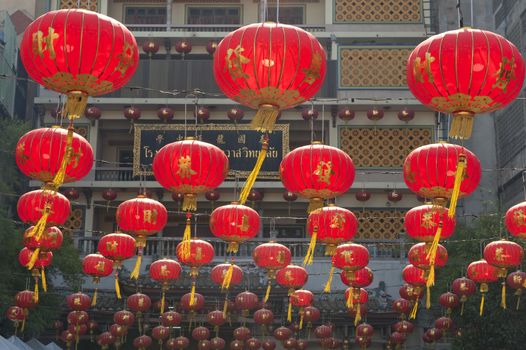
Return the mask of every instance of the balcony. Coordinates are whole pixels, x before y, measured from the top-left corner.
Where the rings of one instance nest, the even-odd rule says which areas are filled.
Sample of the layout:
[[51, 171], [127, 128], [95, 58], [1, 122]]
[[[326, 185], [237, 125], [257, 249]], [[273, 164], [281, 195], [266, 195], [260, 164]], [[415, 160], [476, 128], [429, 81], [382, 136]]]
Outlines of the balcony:
[[[168, 33], [221, 33], [222, 36], [241, 27], [241, 25], [227, 25], [223, 24], [219, 25], [181, 25], [159, 24], [126, 24], [129, 30], [139, 37], [144, 36], [145, 32], [151, 33], [152, 32], [162, 32], [168, 36]], [[325, 32], [325, 25], [296, 25], [299, 27], [311, 33], [320, 33]]]

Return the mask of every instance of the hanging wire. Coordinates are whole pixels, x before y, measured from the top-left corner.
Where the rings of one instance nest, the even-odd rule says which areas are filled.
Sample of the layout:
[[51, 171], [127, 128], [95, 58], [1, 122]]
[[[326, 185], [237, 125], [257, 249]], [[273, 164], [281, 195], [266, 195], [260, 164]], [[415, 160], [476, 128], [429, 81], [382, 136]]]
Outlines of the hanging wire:
[[324, 143], [324, 137], [325, 137], [324, 133], [325, 115], [325, 105], [322, 105], [322, 116], [321, 121], [322, 119], [321, 136], [321, 141], [323, 145]]
[[463, 28], [464, 26], [464, 20], [462, 11], [461, 6], [461, 0], [457, 0], [457, 7], [456, 5], [458, 12], [458, 24], [459, 28]]
[[279, 16], [280, 2], [281, 1], [277, 0], [276, 9], [276, 23], [279, 23]]

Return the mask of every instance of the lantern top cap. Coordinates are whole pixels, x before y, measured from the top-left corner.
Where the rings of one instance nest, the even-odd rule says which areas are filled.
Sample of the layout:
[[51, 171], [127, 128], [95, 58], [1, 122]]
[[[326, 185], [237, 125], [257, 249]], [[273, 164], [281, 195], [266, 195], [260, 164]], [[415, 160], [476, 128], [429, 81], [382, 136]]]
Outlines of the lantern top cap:
[[320, 141], [312, 141], [311, 144], [314, 145], [320, 145], [323, 143]]

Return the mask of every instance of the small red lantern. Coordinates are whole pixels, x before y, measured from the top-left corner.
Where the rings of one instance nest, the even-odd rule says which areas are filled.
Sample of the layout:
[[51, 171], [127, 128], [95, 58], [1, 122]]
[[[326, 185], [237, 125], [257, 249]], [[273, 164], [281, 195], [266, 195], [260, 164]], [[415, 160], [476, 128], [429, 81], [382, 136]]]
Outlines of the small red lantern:
[[160, 107], [157, 111], [157, 115], [160, 120], [164, 122], [166, 122], [172, 120], [174, 117], [175, 112], [174, 111], [172, 108], [165, 106], [164, 107]]
[[[314, 298], [314, 294], [308, 290], [301, 289], [293, 292], [289, 297], [289, 301], [290, 305], [299, 308], [300, 321], [299, 326], [300, 331], [303, 327], [304, 313], [304, 308], [311, 305]], [[293, 319], [290, 317], [289, 322]]]
[[175, 311], [168, 311], [163, 313], [160, 315], [162, 325], [166, 327], [175, 327], [180, 325], [182, 321], [182, 315]]
[[270, 340], [266, 339], [268, 340], [264, 340], [261, 345], [263, 349], [264, 350], [275, 350], [276, 346], [276, 343], [274, 341]]
[[[90, 254], [85, 256], [82, 263], [83, 267], [83, 272], [93, 278], [93, 283], [98, 285], [100, 281], [100, 278], [108, 276], [112, 273], [113, 269], [113, 264], [112, 260], [106, 258], [102, 255], [97, 253], [98, 254]], [[98, 286], [95, 289], [92, 299], [92, 306], [96, 306]]]
[[207, 314], [207, 322], [211, 324], [214, 328], [216, 330], [216, 334], [218, 331], [220, 326], [224, 324], [227, 320], [223, 311], [219, 310], [213, 310]]
[[485, 293], [489, 290], [488, 283], [492, 282], [496, 282], [498, 279], [498, 269], [492, 265], [490, 265], [486, 260], [482, 259], [481, 260], [473, 262], [468, 265], [467, 271], [467, 275], [470, 279], [476, 283], [480, 283], [480, 287], [479, 290], [481, 294], [480, 315], [482, 316], [483, 313]]
[[80, 311], [84, 311], [88, 310], [91, 305], [91, 298], [87, 295], [83, 293], [79, 292], [72, 294], [66, 296], [66, 302], [71, 310]]
[[186, 40], [182, 40], [177, 42], [176, 41], [175, 47], [176, 51], [184, 56], [186, 54], [190, 53], [192, 49], [192, 46], [190, 42]]
[[117, 233], [108, 234], [100, 238], [98, 245], [98, 251], [105, 257], [112, 260], [115, 273], [115, 287], [117, 298], [121, 300], [120, 287], [118, 281], [118, 272], [121, 267], [122, 261], [130, 258], [135, 255], [136, 245], [134, 238], [126, 234], [117, 232]]
[[442, 330], [435, 328], [429, 328], [425, 333], [432, 341], [436, 341], [442, 338], [443, 333]]
[[330, 288], [334, 269], [337, 268], [342, 270], [342, 277], [344, 273], [349, 281], [354, 279], [355, 271], [365, 268], [369, 261], [369, 252], [364, 246], [352, 243], [346, 243], [344, 244], [340, 244], [336, 249], [332, 258], [332, 265], [327, 283], [324, 290], [326, 292], [330, 292]]
[[344, 297], [346, 301], [346, 305], [349, 310], [356, 310], [354, 322], [355, 326], [360, 322], [361, 318], [361, 306], [366, 304], [368, 300], [368, 294], [366, 290], [362, 288], [356, 288], [350, 287], [345, 292]]
[[46, 251], [51, 251], [59, 249], [61, 247], [63, 240], [63, 235], [60, 229], [55, 226], [47, 227], [44, 230], [39, 240], [37, 240], [35, 235], [30, 236], [31, 232], [34, 232], [34, 225], [25, 231], [23, 243], [25, 247], [36, 250], [45, 252]]
[[133, 312], [135, 312], [138, 324], [139, 330], [142, 331], [142, 315], [150, 309], [151, 305], [151, 300], [149, 296], [141, 293], [137, 293], [130, 295], [127, 299], [127, 307]]
[[338, 110], [337, 115], [340, 119], [347, 123], [355, 117], [355, 112], [349, 107], [343, 107]]
[[69, 349], [71, 345], [71, 343], [75, 340], [75, 336], [73, 333], [68, 330], [64, 330], [61, 334], [61, 341], [63, 341], [66, 345], [67, 349]]
[[20, 324], [21, 323], [22, 323], [21, 330], [23, 332], [25, 327], [25, 323], [26, 315], [23, 308], [22, 308], [18, 306], [11, 306], [7, 309], [6, 313], [6, 317], [11, 321], [14, 323], [15, 330], [15, 334]]
[[384, 110], [376, 107], [373, 108], [368, 110], [366, 114], [368, 119], [372, 121], [377, 121], [383, 118], [384, 116]]
[[356, 200], [363, 202], [368, 201], [371, 197], [371, 193], [367, 191], [364, 189], [362, 189], [362, 190], [356, 193], [355, 196]]
[[311, 236], [311, 240], [307, 254], [304, 260], [304, 264], [308, 264], [312, 263], [313, 255], [317, 239], [326, 245], [325, 254], [330, 256], [334, 255], [337, 246], [342, 243], [349, 241], [353, 238], [357, 231], [358, 227], [358, 222], [354, 214], [349, 210], [330, 204], [330, 205], [313, 211], [309, 214], [307, 222], [307, 233]]
[[233, 263], [225, 263], [223, 264], [219, 264], [215, 266], [212, 269], [210, 273], [210, 277], [213, 282], [218, 285], [223, 289], [227, 289], [231, 286], [236, 286], [242, 283], [243, 277], [243, 270], [238, 266]]
[[409, 334], [413, 332], [415, 327], [413, 323], [410, 322], [405, 320], [402, 320], [393, 325], [393, 330], [400, 333]]
[[170, 332], [169, 328], [161, 325], [157, 326], [152, 329], [152, 337], [158, 341], [160, 349], [161, 347], [162, 349], [162, 345], [165, 340], [170, 336]]
[[213, 203], [220, 199], [220, 192], [216, 190], [212, 190], [205, 193], [205, 198]]
[[268, 309], [264, 308], [263, 308], [256, 311], [253, 316], [254, 320], [255, 323], [265, 327], [273, 323], [274, 319], [274, 315], [272, 311]]
[[[227, 97], [237, 102], [258, 110], [252, 122], [253, 127], [264, 132], [272, 130], [280, 110], [289, 109], [308, 100], [316, 94], [324, 80], [326, 68], [326, 57], [323, 48], [313, 35], [297, 27], [283, 24], [266, 22], [247, 25], [230, 33], [219, 43], [214, 58], [214, 76], [217, 83]], [[258, 45], [252, 44], [258, 41]]]
[[453, 325], [453, 321], [451, 318], [447, 317], [441, 317], [437, 319], [434, 324], [435, 328], [440, 330], [445, 331], [449, 330]]
[[34, 251], [26, 247], [19, 252], [18, 259], [19, 263], [23, 266], [30, 268], [33, 276], [35, 280], [34, 292], [34, 296], [38, 302], [39, 296], [38, 289], [39, 283], [39, 279], [41, 276], [42, 286], [44, 291], [47, 292], [47, 283], [45, 273], [45, 268], [52, 264], [53, 256], [52, 252], [47, 252], [35, 250]]
[[440, 239], [443, 240], [451, 237], [454, 232], [456, 223], [455, 217], [449, 217], [448, 213], [448, 209], [443, 207], [430, 205], [422, 205], [413, 208], [406, 212], [404, 222], [404, 227], [407, 234], [412, 238], [419, 241], [429, 243], [433, 241], [438, 229], [440, 228]]
[[428, 243], [418, 243], [411, 247], [408, 253], [408, 259], [411, 264], [423, 270], [428, 271], [428, 275], [426, 283], [427, 287], [428, 286], [434, 285], [435, 268], [440, 268], [446, 265], [448, 258], [448, 253], [445, 247], [439, 244], [438, 244], [435, 256], [433, 260], [431, 260], [431, 253], [432, 245]]
[[85, 117], [89, 120], [92, 121], [92, 126], [94, 123], [94, 121], [100, 119], [102, 115], [101, 109], [96, 106], [87, 106], [84, 113]]
[[254, 202], [258, 202], [264, 199], [264, 193], [260, 190], [255, 189], [251, 189], [248, 194], [247, 199], [252, 202], [252, 206], [254, 206]]
[[308, 306], [304, 308], [304, 319], [307, 323], [307, 327], [310, 328], [312, 327], [312, 323], [313, 323], [319, 320], [321, 316], [321, 313], [319, 309], [313, 306]]
[[307, 271], [303, 267], [296, 265], [291, 264], [277, 271], [276, 276], [276, 282], [281, 286], [289, 290], [289, 296], [296, 289], [303, 287], [306, 283], [308, 279], [308, 275]]
[[165, 294], [169, 287], [169, 283], [174, 281], [178, 279], [181, 271], [181, 266], [177, 261], [170, 259], [165, 258], [153, 262], [150, 266], [149, 273], [151, 279], [161, 283], [162, 287], [162, 293], [160, 313], [164, 313], [165, 305]]
[[403, 197], [401, 193], [395, 190], [391, 190], [393, 191], [388, 192], [387, 197], [388, 201], [395, 203], [401, 201]]
[[236, 253], [238, 250], [239, 244], [254, 237], [258, 234], [260, 227], [260, 216], [256, 211], [249, 207], [235, 203], [234, 203], [216, 208], [212, 213], [210, 217], [210, 229], [212, 233], [215, 236], [228, 242], [227, 253], [231, 252]]
[[200, 310], [204, 307], [205, 301], [204, 296], [196, 292], [192, 297], [192, 293], [186, 293], [181, 297], [180, 304], [182, 309], [191, 313], [195, 313], [195, 312]]
[[288, 350], [293, 350], [297, 348], [297, 339], [291, 337], [282, 342], [283, 347]]
[[274, 336], [277, 340], [282, 341], [283, 341], [291, 337], [292, 335], [292, 331], [287, 327], [282, 326], [277, 328], [276, 328], [273, 333]]
[[522, 202], [507, 210], [505, 217], [505, 223], [506, 227], [510, 233], [512, 235], [522, 239], [526, 238], [526, 202]]
[[340, 274], [341, 281], [346, 285], [356, 288], [364, 288], [368, 286], [372, 283], [373, 279], [373, 274], [372, 270], [368, 267], [364, 267], [364, 268], [357, 270], [353, 272], [342, 271]]
[[202, 341], [198, 341], [197, 348], [199, 350], [209, 350], [210, 348], [210, 341], [208, 340], [200, 340]]
[[206, 48], [206, 52], [207, 51], [209, 55], [213, 56], [216, 50], [218, 45], [217, 41], [211, 41], [207, 44]]
[[[361, 349], [365, 349], [369, 347], [371, 344], [372, 343], [371, 338], [362, 336], [356, 336], [355, 339], [355, 344], [359, 346], [360, 346]], [[388, 349], [390, 348], [385, 348]]]
[[246, 341], [245, 346], [247, 350], [259, 350], [261, 346], [261, 342], [257, 339], [255, 338], [251, 338]]
[[210, 112], [208, 108], [203, 106], [199, 106], [194, 112], [194, 117], [201, 122], [207, 122], [210, 117]]
[[323, 206], [323, 200], [336, 197], [349, 190], [354, 180], [355, 172], [354, 164], [348, 154], [335, 147], [324, 145], [318, 142], [314, 142], [313, 144], [297, 148], [286, 155], [283, 159], [280, 165], [280, 174], [283, 185], [287, 190], [310, 200], [308, 213]]
[[65, 190], [64, 189], [63, 193], [70, 201], [79, 199], [80, 195], [80, 192], [75, 188], [69, 188]]
[[67, 320], [68, 324], [78, 325], [85, 324], [89, 321], [89, 315], [84, 311], [70, 311], [67, 316]]
[[301, 113], [303, 119], [307, 121], [311, 120], [315, 120], [318, 118], [319, 114], [318, 110], [312, 107], [313, 108], [304, 108]]
[[180, 336], [174, 339], [176, 347], [176, 349], [177, 349], [181, 350], [186, 348], [189, 346], [190, 342], [188, 338], [183, 336]]
[[141, 111], [138, 107], [134, 106], [128, 106], [124, 108], [123, 113], [124, 117], [132, 122], [139, 120], [141, 117]]
[[102, 198], [109, 202], [115, 200], [117, 197], [117, 192], [111, 188], [107, 188], [109, 189], [105, 189], [102, 193]]
[[235, 300], [235, 305], [237, 309], [242, 311], [243, 316], [248, 316], [250, 311], [254, 309], [258, 306], [258, 300], [259, 302], [257, 295], [251, 292], [247, 291], [240, 293], [236, 295]]
[[356, 327], [356, 331], [355, 331], [357, 336], [371, 337], [373, 335], [374, 329], [371, 325], [366, 323], [362, 323]]
[[209, 338], [210, 336], [210, 332], [208, 328], [201, 326], [200, 326], [193, 329], [191, 334], [193, 339], [198, 341], [201, 340], [205, 340]]
[[406, 335], [403, 333], [394, 332], [390, 335], [389, 339], [392, 344], [400, 345], [401, 344], [406, 340]]
[[244, 111], [242, 109], [235, 107], [231, 108], [227, 111], [227, 117], [232, 121], [236, 122], [236, 123], [242, 119], [243, 119], [244, 115]]
[[398, 119], [407, 123], [408, 122], [414, 119], [415, 115], [415, 111], [408, 108], [403, 108], [405, 109], [400, 110], [397, 115]]
[[152, 343], [152, 338], [146, 335], [143, 335], [138, 337], [133, 340], [133, 344], [134, 348], [141, 350], [146, 350]]
[[239, 340], [234, 340], [230, 342], [229, 349], [232, 350], [243, 350], [244, 348], [244, 342]]
[[191, 139], [182, 141], [174, 142], [164, 146], [156, 154], [153, 161], [153, 170], [156, 180], [165, 188], [173, 192], [182, 193], [186, 196], [181, 210], [195, 210], [197, 201], [196, 197], [198, 193], [205, 193], [219, 186], [223, 181], [228, 173], [228, 159], [222, 150], [211, 144]]
[[491, 112], [504, 107], [515, 99], [522, 89], [525, 73], [525, 64], [520, 52], [514, 44], [497, 34], [487, 31], [465, 27], [432, 36], [421, 43], [413, 50], [407, 62], [407, 84], [412, 93], [420, 102], [428, 107], [440, 112], [454, 114], [449, 135], [455, 138], [467, 139], [471, 136], [474, 114]]
[[332, 332], [332, 330], [329, 326], [325, 325], [321, 325], [317, 327], [316, 327], [314, 331], [315, 336], [319, 339], [327, 338], [331, 336]]
[[458, 295], [450, 292], [446, 292], [446, 293], [441, 294], [439, 298], [439, 302], [442, 307], [446, 308], [446, 312], [449, 316], [450, 315], [452, 310], [453, 309], [459, 306], [460, 300]]
[[526, 273], [521, 271], [516, 271], [509, 274], [506, 279], [506, 282], [509, 287], [516, 290], [514, 295], [518, 297], [517, 298], [516, 310], [519, 310], [521, 296], [525, 287], [526, 279]]
[[276, 271], [290, 264], [291, 258], [291, 252], [286, 246], [273, 242], [259, 244], [252, 252], [252, 256], [255, 263], [258, 267], [263, 268], [267, 270], [267, 276], [268, 280], [267, 285], [267, 290], [263, 302], [267, 302], [270, 292], [272, 281], [275, 277]]
[[[176, 256], [181, 263], [191, 267], [190, 274], [192, 281], [191, 295], [194, 296], [198, 272], [200, 267], [210, 263], [213, 259], [214, 255], [214, 248], [209, 242], [194, 238], [187, 242], [183, 241], [178, 244], [176, 248]], [[190, 300], [190, 304], [194, 303], [193, 297]]]
[[143, 43], [142, 48], [143, 50], [150, 58], [159, 51], [159, 43], [155, 41], [149, 40], [148, 40]]
[[474, 281], [468, 278], [463, 277], [455, 279], [452, 283], [452, 289], [454, 293], [460, 297], [461, 307], [461, 315], [463, 315], [464, 304], [469, 296], [473, 295], [476, 291], [476, 285]]
[[398, 299], [397, 299], [393, 302], [392, 307], [395, 312], [400, 313], [402, 317], [408, 316], [412, 308], [412, 305], [410, 301], [404, 298], [400, 298]]
[[213, 350], [223, 350], [226, 344], [225, 340], [222, 338], [216, 336], [210, 340], [210, 348]]
[[238, 327], [233, 331], [233, 335], [235, 339], [240, 341], [244, 341], [250, 338], [251, 336], [251, 331], [247, 327], [241, 326], [242, 327]]
[[134, 324], [135, 320], [135, 316], [132, 312], [125, 310], [121, 310], [114, 313], [113, 318], [115, 324], [123, 326], [127, 328], [132, 326]]
[[128, 327], [122, 325], [114, 324], [109, 327], [109, 329], [110, 333], [116, 338], [121, 338], [127, 335], [128, 329]]
[[69, 200], [63, 194], [49, 190], [34, 190], [21, 195], [17, 204], [17, 212], [19, 217], [23, 222], [35, 225], [37, 240], [40, 239], [38, 232], [43, 233], [45, 227], [54, 226], [62, 226], [69, 217], [71, 208]]

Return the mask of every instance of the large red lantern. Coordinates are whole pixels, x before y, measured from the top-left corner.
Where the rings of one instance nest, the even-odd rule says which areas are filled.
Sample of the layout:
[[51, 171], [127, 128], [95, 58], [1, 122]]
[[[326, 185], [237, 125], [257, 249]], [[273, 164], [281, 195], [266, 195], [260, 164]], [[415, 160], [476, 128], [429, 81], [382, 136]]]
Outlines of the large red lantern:
[[32, 130], [22, 136], [19, 140], [16, 147], [15, 158], [20, 170], [27, 176], [45, 183], [52, 183], [56, 188], [64, 183], [68, 183], [80, 180], [86, 176], [92, 168], [94, 160], [93, 151], [88, 141], [80, 135], [74, 132], [73, 127], [68, 130], [58, 127], [51, 128], [41, 128]]
[[484, 306], [485, 293], [489, 291], [488, 283], [492, 282], [496, 282], [498, 279], [498, 269], [492, 265], [490, 265], [486, 260], [483, 259], [470, 263], [467, 268], [467, 277], [473, 281], [480, 284], [479, 292], [481, 292], [480, 314], [482, 317]]
[[[293, 292], [289, 297], [289, 301], [290, 305], [299, 308], [299, 312], [300, 318], [299, 327], [300, 331], [303, 327], [304, 313], [304, 308], [309, 306], [313, 303], [314, 295], [310, 290], [300, 289]], [[292, 318], [290, 316], [289, 321], [292, 321]]]
[[162, 291], [161, 306], [160, 313], [163, 314], [165, 307], [165, 294], [169, 287], [169, 283], [174, 281], [178, 279], [181, 271], [181, 266], [177, 261], [170, 259], [164, 258], [166, 259], [155, 260], [150, 266], [149, 273], [151, 279], [161, 283], [162, 287]]
[[291, 264], [277, 271], [276, 276], [276, 282], [281, 286], [289, 290], [289, 296], [296, 289], [303, 287], [306, 283], [308, 279], [308, 275], [307, 271], [303, 267], [296, 265]]
[[334, 271], [335, 268], [342, 269], [342, 274], [346, 274], [347, 279], [353, 279], [355, 271], [365, 268], [369, 261], [369, 252], [363, 245], [351, 243], [347, 243], [343, 244], [340, 244], [336, 249], [332, 258], [332, 265], [330, 270], [329, 277], [324, 290], [326, 293], [330, 292], [330, 288]]
[[98, 13], [79, 9], [49, 11], [31, 23], [25, 30], [20, 47], [20, 53], [22, 61], [30, 77], [47, 88], [60, 93], [67, 94], [68, 98], [65, 111], [70, 119], [79, 118], [83, 113], [87, 104], [88, 96], [96, 96], [108, 93], [118, 89], [127, 83], [134, 73], [138, 64], [138, 58], [139, 54], [137, 44], [133, 35], [124, 25], [114, 19]]
[[258, 305], [259, 300], [257, 295], [249, 291], [245, 291], [236, 295], [235, 300], [235, 308], [242, 311], [242, 315], [246, 317], [248, 316], [250, 311], [256, 308]]
[[118, 281], [118, 273], [121, 268], [122, 261], [126, 260], [135, 255], [136, 243], [134, 238], [124, 233], [117, 232], [117, 233], [108, 234], [101, 237], [98, 244], [98, 251], [105, 257], [112, 260], [115, 273], [115, 290], [118, 299], [121, 299], [120, 287]]
[[267, 270], [267, 276], [268, 280], [266, 293], [263, 302], [267, 302], [269, 297], [272, 283], [272, 279], [275, 279], [276, 271], [285, 267], [290, 264], [291, 258], [291, 253], [288, 247], [281, 244], [273, 242], [259, 244], [252, 252], [252, 256], [255, 264], [259, 267]]
[[230, 33], [219, 43], [214, 56], [214, 76], [217, 83], [227, 97], [241, 104], [259, 110], [251, 123], [253, 127], [264, 132], [271, 131], [280, 111], [291, 108], [308, 100], [316, 94], [324, 80], [326, 69], [326, 56], [323, 48], [313, 35], [297, 27], [284, 24], [267, 22], [247, 25]]
[[72, 294], [66, 296], [66, 302], [71, 310], [78, 311], [84, 311], [88, 310], [91, 305], [91, 298], [87, 295], [83, 293], [79, 292]]
[[356, 288], [364, 288], [368, 286], [372, 283], [373, 279], [373, 274], [372, 270], [368, 266], [353, 272], [343, 270], [340, 274], [340, 276], [342, 283], [348, 286]]
[[211, 144], [192, 139], [170, 143], [161, 148], [154, 157], [153, 164], [153, 172], [157, 181], [165, 188], [173, 192], [184, 194], [184, 198], [182, 210], [196, 210], [197, 198], [197, 194], [201, 193], [205, 193], [214, 189], [220, 185], [224, 180], [228, 173], [228, 159], [223, 151], [217, 147]]
[[222, 263], [224, 264], [219, 264], [213, 267], [210, 273], [210, 277], [213, 282], [218, 285], [223, 289], [227, 290], [231, 286], [236, 286], [242, 283], [243, 277], [243, 271], [240, 267], [233, 263]]
[[357, 232], [358, 226], [358, 222], [354, 214], [348, 210], [329, 203], [329, 206], [318, 209], [311, 212], [308, 217], [307, 224], [307, 233], [311, 236], [311, 240], [307, 254], [304, 260], [304, 264], [308, 264], [312, 263], [316, 241], [318, 240], [326, 245], [325, 255], [333, 256], [337, 245], [351, 240]]
[[300, 196], [310, 200], [308, 211], [309, 212], [322, 207], [325, 199], [333, 198], [338, 196], [349, 190], [354, 180], [355, 172], [355, 168], [352, 160], [348, 154], [337, 148], [325, 145], [315, 141], [313, 144], [297, 148], [287, 154], [283, 159], [280, 165], [280, 176], [283, 184], [287, 191], [292, 192]]
[[231, 252], [235, 254], [238, 250], [239, 244], [254, 237], [258, 234], [260, 227], [260, 216], [254, 209], [234, 202], [234, 203], [216, 208], [212, 213], [210, 217], [210, 229], [213, 235], [228, 242], [227, 253]]
[[461, 307], [461, 315], [463, 315], [464, 304], [469, 296], [473, 295], [476, 291], [476, 285], [474, 281], [468, 278], [463, 277], [455, 279], [452, 283], [452, 291], [460, 297]]
[[448, 217], [448, 209], [440, 206], [435, 206], [427, 204], [415, 207], [406, 212], [404, 220], [404, 227], [407, 234], [414, 239], [423, 242], [431, 243], [433, 241], [438, 229], [440, 228], [440, 239], [443, 240], [448, 238], [453, 235], [456, 223], [455, 217]]
[[506, 227], [510, 233], [512, 235], [522, 239], [526, 238], [526, 202], [522, 202], [507, 210], [505, 217], [505, 223]]
[[450, 136], [465, 139], [471, 136], [474, 115], [493, 111], [502, 108], [515, 99], [522, 89], [525, 73], [524, 61], [518, 49], [509, 41], [497, 34], [483, 30], [468, 28], [461, 28], [432, 36], [418, 45], [411, 54], [407, 62], [407, 84], [414, 96], [423, 104], [440, 112], [453, 114]]
[[98, 254], [90, 254], [85, 256], [82, 263], [83, 267], [83, 272], [93, 278], [93, 282], [96, 286], [92, 299], [92, 306], [96, 306], [97, 298], [98, 285], [100, 282], [100, 278], [108, 276], [112, 273], [113, 269], [113, 264], [112, 260], [106, 258], [102, 255], [97, 253]]

